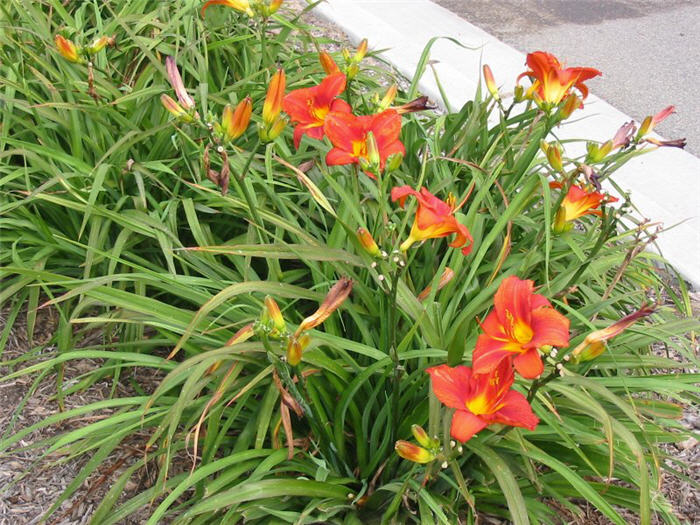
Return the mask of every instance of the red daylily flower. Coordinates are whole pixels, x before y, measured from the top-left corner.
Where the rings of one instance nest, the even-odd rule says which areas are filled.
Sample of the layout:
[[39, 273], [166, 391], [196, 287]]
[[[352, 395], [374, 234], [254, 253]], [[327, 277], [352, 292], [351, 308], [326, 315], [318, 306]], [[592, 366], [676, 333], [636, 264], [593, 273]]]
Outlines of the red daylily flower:
[[452, 419], [450, 435], [461, 442], [465, 442], [489, 425], [497, 423], [534, 430], [539, 421], [524, 395], [511, 388], [514, 381], [514, 374], [510, 359], [504, 359], [488, 374], [475, 374], [471, 368], [462, 365], [452, 368], [446, 365], [428, 368], [427, 372], [431, 375], [432, 388], [437, 398], [448, 407], [456, 409]]
[[388, 157], [395, 154], [405, 155], [405, 149], [399, 138], [401, 127], [401, 116], [394, 110], [390, 109], [377, 114], [366, 116], [355, 116], [349, 113], [333, 112], [327, 115], [324, 126], [324, 130], [334, 147], [328, 153], [326, 157], [326, 165], [332, 165], [359, 164], [361, 160], [369, 161], [367, 142], [368, 135], [371, 131], [375, 140], [380, 159], [379, 168], [383, 169]]
[[[618, 199], [604, 193], [596, 191], [588, 191], [584, 188], [576, 185], [571, 185], [555, 217], [554, 228], [556, 232], [562, 232], [572, 228], [571, 222], [580, 217], [590, 214], [601, 216], [602, 212], [599, 208], [603, 203], [616, 202]], [[554, 182], [550, 183], [550, 188], [561, 188], [561, 183]]]
[[282, 99], [282, 108], [289, 115], [292, 122], [297, 124], [294, 131], [294, 144], [297, 149], [304, 134], [321, 141], [324, 135], [324, 124], [326, 117], [330, 112], [351, 113], [351, 107], [344, 101], [336, 97], [344, 91], [346, 84], [346, 76], [342, 73], [338, 72], [329, 75], [317, 86], [293, 90]]
[[578, 89], [583, 99], [587, 98], [588, 90], [583, 82], [602, 74], [599, 70], [592, 68], [580, 67], [564, 68], [557, 58], [547, 52], [538, 51], [527, 54], [526, 63], [530, 69], [519, 76], [518, 80], [526, 75], [533, 82], [528, 91], [528, 95], [546, 103], [557, 105], [569, 94], [572, 88]]
[[494, 297], [494, 308], [487, 316], [482, 324], [483, 334], [479, 335], [473, 355], [473, 366], [476, 374], [488, 373], [496, 369], [502, 361], [514, 356], [513, 365], [522, 377], [530, 379], [538, 377], [543, 371], [544, 367], [538, 349], [546, 345], [565, 347], [569, 345], [569, 320], [553, 308], [551, 304], [544, 296], [533, 293], [534, 283], [530, 280], [522, 280], [515, 276], [510, 276], [501, 283]]
[[453, 233], [457, 235], [448, 246], [453, 247], [462, 247], [462, 254], [469, 255], [473, 245], [473, 239], [467, 228], [456, 220], [454, 213], [463, 205], [464, 201], [456, 206], [454, 196], [450, 195], [446, 202], [439, 199], [425, 188], [421, 188], [419, 193], [409, 186], [401, 186], [392, 188], [391, 195], [392, 201], [399, 201], [399, 205], [403, 207], [406, 199], [410, 194], [418, 199], [418, 209], [409, 237], [401, 245], [401, 250], [405, 251], [415, 242], [433, 238], [441, 238]]

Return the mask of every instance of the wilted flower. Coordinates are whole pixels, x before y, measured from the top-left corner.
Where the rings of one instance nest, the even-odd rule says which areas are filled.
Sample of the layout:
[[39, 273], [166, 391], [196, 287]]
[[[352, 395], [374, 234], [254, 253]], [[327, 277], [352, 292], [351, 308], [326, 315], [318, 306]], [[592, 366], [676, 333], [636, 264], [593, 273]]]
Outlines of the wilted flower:
[[653, 306], [644, 305], [638, 310], [626, 316], [604, 329], [594, 331], [587, 335], [583, 342], [576, 347], [571, 354], [574, 362], [580, 362], [592, 360], [601, 354], [605, 348], [605, 342], [621, 333], [638, 320], [652, 314], [655, 310]]
[[477, 374], [470, 368], [465, 366], [450, 367], [445, 365], [428, 368], [427, 372], [431, 375], [432, 388], [437, 398], [448, 407], [456, 409], [452, 418], [450, 435], [461, 442], [466, 442], [479, 432], [488, 426], [496, 423], [534, 430], [539, 421], [527, 400], [522, 394], [511, 388], [514, 381], [514, 374], [510, 358], [500, 361], [489, 373]]
[[304, 331], [309, 330], [321, 324], [347, 299], [351, 292], [353, 284], [352, 280], [345, 278], [341, 278], [329, 291], [323, 302], [314, 314], [304, 319], [295, 332], [296, 337]]
[[294, 144], [297, 149], [304, 134], [321, 141], [324, 135], [324, 125], [326, 117], [330, 112], [343, 113], [351, 113], [351, 108], [347, 103], [337, 97], [345, 90], [346, 78], [343, 73], [337, 72], [327, 76], [319, 85], [313, 87], [294, 90], [285, 96], [282, 102], [283, 110], [289, 115], [292, 122], [296, 124], [294, 132]]
[[180, 105], [186, 110], [191, 110], [195, 108], [195, 103], [191, 96], [187, 92], [185, 88], [174, 58], [171, 55], [166, 58], [166, 69], [170, 83], [175, 92]]
[[[438, 291], [445, 287], [454, 277], [455, 275], [454, 271], [448, 267], [445, 268], [439, 279], [437, 289]], [[432, 288], [429, 284], [417, 297], [419, 301], [423, 301], [429, 296], [432, 290]]]
[[406, 251], [413, 243], [432, 238], [440, 238], [456, 233], [454, 240], [448, 246], [453, 247], [461, 247], [463, 255], [469, 255], [473, 245], [473, 239], [467, 228], [456, 220], [454, 214], [464, 203], [457, 205], [454, 196], [450, 195], [445, 203], [425, 188], [421, 188], [419, 192], [408, 186], [393, 187], [391, 194], [392, 201], [399, 201], [399, 205], [403, 207], [406, 199], [410, 194], [418, 199], [418, 208], [412, 228], [408, 238], [401, 245], [401, 250]]
[[400, 114], [410, 113], [432, 109], [435, 109], [435, 107], [429, 104], [429, 98], [426, 96], [421, 96], [407, 103], [400, 106], [395, 106], [391, 108]]
[[399, 138], [401, 127], [401, 118], [396, 111], [390, 109], [378, 114], [358, 117], [348, 113], [332, 112], [325, 117], [324, 132], [334, 146], [328, 153], [326, 157], [327, 165], [361, 164], [361, 161], [369, 162], [368, 149], [368, 135], [371, 131], [374, 137], [379, 155], [379, 169], [383, 170], [388, 156], [395, 154], [405, 155], [405, 149]]
[[54, 41], [58, 51], [65, 59], [71, 62], [78, 63], [84, 62], [80, 54], [81, 50], [71, 41], [59, 34], [58, 33], [55, 37]]
[[547, 52], [537, 51], [527, 55], [526, 64], [530, 69], [519, 76], [518, 80], [525, 76], [530, 78], [532, 85], [528, 90], [526, 96], [533, 98], [537, 101], [553, 105], [559, 104], [570, 92], [572, 88], [577, 89], [584, 100], [588, 94], [588, 89], [583, 82], [602, 74], [601, 72], [593, 68], [578, 67], [564, 68], [557, 58]]
[[513, 365], [522, 377], [530, 379], [538, 377], [543, 371], [544, 367], [538, 349], [545, 346], [567, 347], [569, 343], [569, 320], [553, 308], [551, 304], [544, 296], [533, 293], [535, 283], [530, 280], [522, 280], [515, 276], [510, 276], [502, 281], [494, 297], [494, 308], [487, 316], [481, 326], [484, 333], [479, 335], [473, 355], [473, 364], [474, 372], [480, 374], [493, 372], [503, 361], [513, 357]]
[[617, 131], [612, 140], [612, 149], [625, 148], [629, 145], [634, 135], [635, 135], [636, 127], [635, 123], [633, 121], [629, 121], [621, 126]]

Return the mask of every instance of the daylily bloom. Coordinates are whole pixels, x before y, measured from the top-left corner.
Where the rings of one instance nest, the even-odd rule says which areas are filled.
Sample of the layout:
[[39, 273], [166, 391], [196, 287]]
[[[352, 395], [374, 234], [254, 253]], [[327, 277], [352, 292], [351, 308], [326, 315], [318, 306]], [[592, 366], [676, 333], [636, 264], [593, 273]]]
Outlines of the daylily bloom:
[[399, 201], [399, 206], [404, 207], [406, 198], [411, 194], [418, 199], [418, 208], [412, 228], [408, 238], [401, 244], [400, 249], [405, 251], [415, 242], [433, 238], [439, 238], [447, 236], [453, 233], [457, 235], [449, 245], [451, 247], [462, 247], [462, 254], [469, 255], [473, 245], [473, 239], [467, 228], [456, 220], [454, 214], [465, 202], [455, 205], [456, 199], [451, 194], [445, 202], [441, 200], [425, 188], [421, 188], [419, 193], [409, 186], [401, 186], [392, 188], [391, 195], [392, 201]]
[[252, 103], [250, 97], [247, 97], [238, 104], [234, 110], [231, 105], [227, 104], [224, 109], [222, 115], [222, 119], [220, 127], [223, 138], [227, 141], [234, 140], [242, 135], [248, 127], [252, 112]]
[[[591, 214], [601, 216], [602, 212], [599, 208], [603, 203], [616, 202], [618, 199], [602, 192], [594, 191], [588, 191], [583, 187], [575, 185], [571, 185], [556, 215], [553, 227], [555, 232], [560, 233], [570, 230], [572, 227], [572, 221], [587, 214]], [[554, 188], [561, 187], [561, 183], [551, 182], [549, 187]]]
[[166, 69], [170, 83], [175, 92], [180, 105], [184, 107], [187, 110], [191, 110], [195, 108], [195, 103], [191, 96], [187, 92], [176, 64], [175, 60], [171, 55], [166, 58]]
[[423, 464], [435, 460], [435, 455], [431, 452], [419, 446], [407, 441], [400, 440], [395, 443], [395, 450], [401, 458], [414, 462]]
[[249, 17], [254, 15], [249, 0], [210, 0], [204, 4], [201, 11], [201, 15], [204, 16], [207, 8], [213, 5], [220, 5], [232, 8], [238, 11], [246, 13]]
[[60, 54], [67, 60], [75, 63], [79, 63], [83, 61], [80, 55], [80, 50], [72, 41], [68, 40], [60, 34], [56, 34], [54, 41], [56, 46]]
[[532, 85], [528, 90], [527, 95], [539, 102], [555, 105], [559, 104], [570, 92], [572, 88], [578, 89], [583, 100], [588, 96], [588, 90], [583, 82], [602, 74], [601, 72], [593, 68], [580, 67], [564, 68], [557, 58], [547, 52], [537, 51], [527, 55], [526, 64], [530, 69], [519, 76], [518, 80], [525, 76], [530, 78]]
[[473, 364], [474, 372], [480, 374], [493, 372], [503, 361], [514, 357], [513, 365], [521, 376], [528, 379], [537, 378], [543, 371], [544, 367], [538, 349], [544, 346], [566, 347], [569, 343], [569, 320], [553, 308], [551, 304], [544, 296], [533, 293], [534, 283], [530, 280], [522, 280], [515, 276], [510, 276], [503, 280], [494, 297], [494, 308], [486, 317], [481, 326], [485, 333], [479, 335], [473, 355]]
[[489, 92], [494, 100], [500, 100], [500, 97], [491, 68], [486, 64], [483, 67], [483, 75], [485, 84]]
[[319, 60], [323, 69], [327, 75], [330, 75], [341, 72], [338, 66], [328, 52], [322, 50], [319, 54]]
[[431, 375], [432, 388], [437, 398], [448, 407], [456, 409], [452, 418], [450, 435], [461, 442], [466, 442], [480, 431], [492, 424], [501, 424], [534, 430], [539, 421], [524, 395], [511, 388], [514, 381], [514, 374], [510, 358], [501, 361], [489, 373], [477, 374], [471, 368], [459, 365], [453, 368], [444, 365], [428, 368], [427, 372]]
[[638, 320], [650, 315], [656, 310], [653, 306], [645, 305], [638, 310], [624, 317], [606, 328], [592, 332], [573, 350], [572, 355], [574, 362], [579, 362], [591, 360], [600, 355], [605, 350], [605, 342], [621, 333]]
[[287, 94], [282, 101], [282, 108], [289, 115], [292, 122], [297, 124], [294, 131], [294, 144], [297, 149], [303, 135], [320, 140], [324, 137], [324, 123], [327, 116], [330, 112], [345, 113], [351, 113], [351, 107], [344, 101], [336, 97], [344, 91], [346, 84], [346, 78], [343, 73], [337, 72], [327, 76], [319, 85], [313, 87], [294, 90]]
[[395, 154], [405, 155], [405, 149], [399, 138], [401, 127], [401, 116], [395, 111], [390, 109], [378, 114], [358, 117], [348, 113], [333, 112], [327, 115], [324, 124], [324, 132], [334, 146], [326, 155], [326, 165], [364, 164], [369, 162], [368, 149], [368, 136], [371, 131], [375, 141], [380, 158], [379, 169], [383, 170], [388, 157]]

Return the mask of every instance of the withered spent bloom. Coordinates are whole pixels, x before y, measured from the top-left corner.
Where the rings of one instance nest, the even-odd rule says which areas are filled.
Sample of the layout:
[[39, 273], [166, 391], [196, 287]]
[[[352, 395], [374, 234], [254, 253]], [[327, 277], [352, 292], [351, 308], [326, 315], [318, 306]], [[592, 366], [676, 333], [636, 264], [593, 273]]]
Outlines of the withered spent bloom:
[[351, 292], [353, 285], [353, 281], [347, 278], [343, 277], [330, 289], [323, 302], [316, 312], [304, 319], [297, 329], [294, 335], [297, 337], [304, 331], [309, 330], [321, 324], [347, 299]]
[[592, 360], [602, 354], [605, 349], [605, 342], [610, 339], [620, 334], [638, 320], [651, 315], [655, 310], [655, 306], [643, 305], [640, 309], [624, 317], [606, 328], [594, 331], [587, 335], [585, 339], [575, 348], [571, 354], [574, 362], [579, 362]]

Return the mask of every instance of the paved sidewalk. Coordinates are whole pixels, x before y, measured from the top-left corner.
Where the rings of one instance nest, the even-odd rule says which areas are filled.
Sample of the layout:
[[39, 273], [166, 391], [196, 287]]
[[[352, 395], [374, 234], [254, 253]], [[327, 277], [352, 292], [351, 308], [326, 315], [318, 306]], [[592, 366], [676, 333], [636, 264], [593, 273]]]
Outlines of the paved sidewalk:
[[433, 1], [523, 52], [542, 50], [551, 52], [573, 66], [591, 66], [603, 71], [603, 78], [588, 82], [593, 92], [617, 108], [638, 120], [671, 104], [676, 105], [678, 113], [656, 128], [659, 134], [670, 139], [685, 137], [688, 142], [687, 151], [700, 156], [700, 98], [697, 93], [700, 82], [700, 0], [435, 0]]

